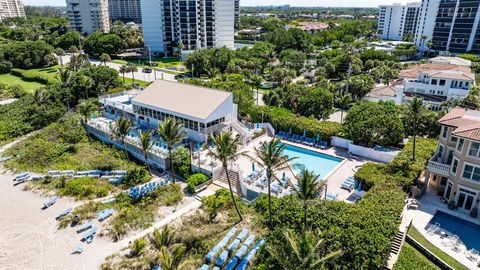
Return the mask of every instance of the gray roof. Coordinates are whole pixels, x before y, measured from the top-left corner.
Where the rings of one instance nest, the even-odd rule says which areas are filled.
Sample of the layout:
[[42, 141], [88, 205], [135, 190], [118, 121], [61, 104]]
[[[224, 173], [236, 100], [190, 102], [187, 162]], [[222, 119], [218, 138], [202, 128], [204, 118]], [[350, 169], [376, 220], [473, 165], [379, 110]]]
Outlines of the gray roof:
[[133, 103], [138, 103], [181, 114], [201, 119], [206, 119], [222, 105], [232, 94], [228, 92], [202, 87], [192, 85], [161, 80], [155, 81], [139, 94], [132, 99]]

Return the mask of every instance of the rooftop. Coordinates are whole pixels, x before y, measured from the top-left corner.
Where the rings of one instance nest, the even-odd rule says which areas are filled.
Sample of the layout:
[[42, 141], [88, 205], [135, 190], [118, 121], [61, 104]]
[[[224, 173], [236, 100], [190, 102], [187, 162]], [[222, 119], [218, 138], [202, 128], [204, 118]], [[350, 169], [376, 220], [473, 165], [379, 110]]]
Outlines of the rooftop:
[[430, 63], [441, 64], [451, 64], [461, 66], [470, 67], [471, 65], [471, 61], [469, 60], [457, 57], [438, 56], [431, 59], [430, 58]]
[[381, 86], [374, 89], [369, 93], [365, 96], [374, 98], [383, 97], [395, 97], [397, 92], [396, 87], [395, 85], [388, 85], [384, 86]]
[[455, 128], [456, 129], [451, 133], [456, 136], [474, 140], [480, 141], [480, 111], [472, 110], [468, 110], [464, 108], [455, 108], [440, 119], [439, 119], [437, 123]]
[[429, 63], [424, 64], [415, 64], [404, 70], [400, 71], [399, 77], [403, 79], [418, 79], [421, 73], [428, 73], [437, 74], [436, 76], [444, 75], [450, 77], [445, 77], [447, 78], [454, 77], [458, 79], [461, 76], [462, 79], [474, 80], [475, 77], [470, 68], [462, 65], [447, 64]]
[[155, 81], [143, 91], [133, 98], [133, 102], [139, 103], [166, 110], [171, 112], [175, 112], [200, 119], [206, 119], [222, 105], [226, 100], [230, 98], [232, 94], [228, 92], [186, 84], [172, 82], [160, 80]]

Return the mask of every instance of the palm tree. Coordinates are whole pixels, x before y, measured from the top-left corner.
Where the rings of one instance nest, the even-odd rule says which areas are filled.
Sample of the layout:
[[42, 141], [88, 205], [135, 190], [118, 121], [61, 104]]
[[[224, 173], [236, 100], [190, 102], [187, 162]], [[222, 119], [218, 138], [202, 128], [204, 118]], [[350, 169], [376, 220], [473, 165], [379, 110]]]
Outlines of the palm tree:
[[62, 69], [59, 69], [57, 74], [55, 78], [59, 83], [60, 87], [65, 91], [66, 97], [67, 108], [70, 109], [70, 101], [69, 103], [70, 95], [70, 89], [72, 85], [72, 74], [71, 70], [64, 68], [60, 68]]
[[55, 54], [58, 56], [61, 67], [63, 67], [63, 56], [65, 56], [65, 51], [61, 48], [56, 48], [55, 50]]
[[220, 161], [225, 172], [230, 193], [233, 204], [241, 222], [243, 218], [241, 214], [234, 195], [230, 178], [230, 174], [228, 170], [228, 166], [229, 162], [237, 160], [240, 155], [243, 155], [243, 153], [237, 153], [237, 147], [240, 142], [240, 135], [233, 136], [232, 132], [228, 132], [222, 133], [216, 136], [211, 136], [211, 139], [216, 146], [214, 150], [209, 149], [209, 153], [211, 157], [216, 159]]
[[158, 260], [162, 270], [175, 270], [192, 269], [191, 266], [192, 261], [188, 260], [181, 262], [181, 260], [185, 253], [186, 247], [182, 244], [175, 244], [168, 248], [165, 246], [161, 247], [158, 253]]
[[144, 132], [142, 130], [138, 130], [139, 137], [143, 152], [145, 160], [145, 163], [150, 173], [152, 172], [148, 163], [148, 151], [152, 148], [153, 144], [153, 143], [151, 140], [153, 132], [150, 130], [148, 130]]
[[145, 251], [146, 243], [145, 239], [141, 238], [136, 240], [129, 246], [130, 250], [130, 255], [133, 257], [137, 257], [141, 255]]
[[415, 160], [416, 144], [416, 130], [419, 119], [421, 118], [424, 113], [426, 108], [424, 104], [423, 105], [423, 100], [415, 97], [412, 101], [407, 104], [407, 117], [412, 121], [413, 127], [413, 149], [412, 158], [413, 162]]
[[171, 243], [173, 239], [174, 233], [168, 225], [164, 225], [161, 229], [162, 230], [156, 229], [152, 233], [149, 237], [150, 242], [154, 245], [156, 249], [160, 250], [161, 247], [168, 247]]
[[259, 88], [261, 85], [262, 81], [262, 77], [258, 75], [253, 75], [251, 78], [252, 83], [253, 85], [256, 89], [256, 105], [260, 104], [259, 103]]
[[174, 145], [182, 141], [185, 137], [185, 132], [183, 129], [183, 125], [178, 122], [172, 118], [167, 118], [164, 123], [159, 125], [158, 130], [160, 137], [167, 146], [168, 151], [169, 155], [171, 171], [172, 171], [173, 183], [175, 183], [175, 179], [174, 164], [172, 161], [172, 150]]
[[85, 128], [88, 121], [88, 120], [91, 116], [95, 108], [95, 106], [92, 102], [86, 101], [85, 101], [78, 105], [78, 110], [79, 112], [83, 117], [82, 121], [85, 126]]
[[138, 71], [138, 69], [136, 65], [129, 63], [127, 64], [128, 70], [128, 71], [132, 73], [133, 82], [135, 82], [135, 80], [134, 73]]
[[125, 83], [125, 73], [130, 72], [130, 71], [126, 65], [122, 65], [119, 69], [119, 72], [122, 73], [123, 81], [124, 85]]
[[115, 124], [112, 129], [113, 129], [113, 133], [114, 137], [119, 138], [121, 142], [124, 147], [124, 149], [126, 156], [127, 160], [129, 160], [128, 154], [125, 142], [125, 139], [129, 132], [130, 132], [132, 124], [130, 120], [124, 116], [120, 116], [115, 122]]
[[347, 93], [338, 99], [339, 107], [340, 105], [341, 115], [341, 123], [343, 123], [343, 117], [344, 111], [348, 105], [351, 101], [351, 95]]
[[316, 235], [311, 232], [304, 232], [297, 236], [293, 230], [289, 229], [283, 232], [286, 244], [281, 245], [279, 244], [266, 246], [267, 251], [276, 261], [280, 265], [282, 269], [288, 270], [292, 269], [307, 270], [311, 270], [324, 269], [326, 263], [327, 263], [343, 254], [342, 250], [331, 252], [322, 257], [321, 252], [320, 252], [325, 244], [325, 240], [318, 237], [322, 234], [317, 230]]
[[306, 230], [307, 222], [307, 211], [308, 201], [316, 198], [319, 193], [323, 190], [325, 186], [325, 182], [320, 180], [318, 175], [313, 172], [314, 171], [309, 171], [304, 168], [297, 178], [298, 184], [298, 188], [294, 189], [298, 197], [303, 200], [304, 222], [303, 220], [304, 226], [304, 230]]
[[111, 57], [108, 54], [104, 53], [101, 55], [100, 56], [100, 63], [103, 63], [106, 67], [107, 62], [110, 62], [111, 61]]
[[259, 148], [255, 148], [256, 158], [250, 158], [258, 164], [265, 169], [268, 183], [268, 198], [269, 220], [269, 226], [271, 229], [272, 223], [271, 196], [271, 182], [274, 175], [277, 171], [283, 170], [289, 168], [291, 161], [296, 158], [289, 158], [283, 154], [286, 145], [282, 143], [279, 139], [275, 138], [268, 142], [262, 142]]
[[422, 46], [421, 47], [423, 51], [425, 43], [425, 41], [428, 39], [428, 35], [422, 35], [421, 38], [421, 42]]

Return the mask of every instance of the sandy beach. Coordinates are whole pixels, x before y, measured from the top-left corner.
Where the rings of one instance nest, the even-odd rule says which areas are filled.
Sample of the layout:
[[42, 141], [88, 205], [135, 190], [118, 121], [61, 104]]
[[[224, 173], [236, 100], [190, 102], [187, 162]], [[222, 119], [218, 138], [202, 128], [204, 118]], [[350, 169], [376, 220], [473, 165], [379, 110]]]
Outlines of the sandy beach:
[[[113, 243], [110, 239], [96, 236], [92, 244], [88, 244], [80, 242], [81, 234], [76, 233], [74, 228], [67, 227], [66, 229], [57, 230], [57, 222], [53, 217], [59, 212], [69, 207], [74, 207], [82, 203], [68, 198], [61, 198], [51, 207], [45, 210], [41, 210], [42, 205], [46, 198], [30, 191], [23, 191], [23, 184], [14, 187], [12, 181], [12, 175], [7, 173], [0, 173], [0, 270], [25, 269], [98, 269], [106, 256], [110, 255], [120, 248], [120, 243]], [[86, 249], [82, 254], [70, 254], [79, 243]], [[100, 233], [102, 226], [97, 224]]]

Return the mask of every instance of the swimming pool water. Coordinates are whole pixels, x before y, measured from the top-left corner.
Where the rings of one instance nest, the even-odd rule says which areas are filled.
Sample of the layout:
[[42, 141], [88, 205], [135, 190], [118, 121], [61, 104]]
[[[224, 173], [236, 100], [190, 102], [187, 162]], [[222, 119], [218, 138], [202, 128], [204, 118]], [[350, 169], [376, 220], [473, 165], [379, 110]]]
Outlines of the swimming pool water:
[[449, 232], [457, 235], [462, 242], [466, 245], [467, 249], [475, 248], [476, 250], [480, 250], [480, 225], [476, 224], [460, 218], [453, 216], [441, 211], [437, 211], [433, 217], [428, 224], [435, 224], [436, 222], [440, 224], [440, 230], [444, 229]]
[[283, 153], [290, 158], [297, 157], [292, 161], [292, 165], [297, 173], [298, 173], [304, 168], [311, 171], [314, 171], [315, 173], [320, 175], [320, 179], [324, 179], [335, 167], [343, 161], [343, 159], [323, 154], [287, 144], [287, 145]]

